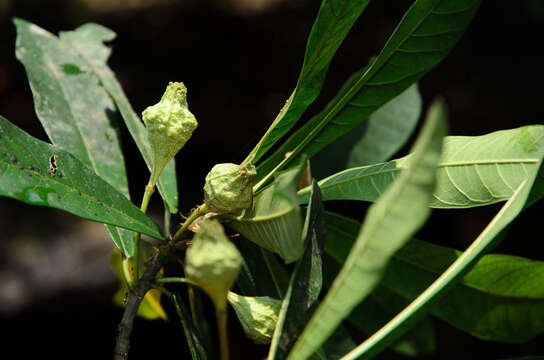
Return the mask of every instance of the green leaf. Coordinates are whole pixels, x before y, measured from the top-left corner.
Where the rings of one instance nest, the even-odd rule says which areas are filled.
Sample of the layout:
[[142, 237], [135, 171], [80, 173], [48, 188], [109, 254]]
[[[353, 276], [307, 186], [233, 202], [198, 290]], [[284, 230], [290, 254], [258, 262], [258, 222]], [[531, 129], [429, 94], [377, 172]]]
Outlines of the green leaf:
[[320, 113], [311, 119], [287, 139], [285, 143], [258, 167], [258, 181], [272, 171], [277, 171], [276, 166], [282, 162], [286, 153], [292, 153], [288, 160], [282, 163], [283, 167], [303, 153], [310, 158], [325, 147], [369, 117], [372, 113], [413, 84], [446, 57], [468, 26], [480, 4], [481, 0], [416, 0], [407, 12], [372, 65], [353, 83], [352, 87], [343, 91]]
[[422, 109], [422, 100], [416, 83], [394, 98], [372, 114], [368, 120], [360, 124], [312, 158], [312, 175], [318, 179], [348, 168], [380, 163], [388, 160], [405, 145], [417, 125]]
[[[79, 55], [83, 58], [89, 71], [97, 76], [105, 90], [110, 94], [118, 108], [124, 120], [126, 125], [145, 161], [151, 173], [153, 163], [153, 158], [146, 130], [138, 115], [135, 113], [114, 74], [107, 65], [107, 61], [112, 49], [103, 44], [114, 39], [116, 34], [108, 28], [96, 24], [90, 23], [81, 26], [73, 31], [60, 33], [60, 38], [63, 43], [68, 44], [78, 51]], [[177, 213], [178, 199], [175, 162], [173, 159], [164, 169], [157, 185], [158, 190], [167, 204], [171, 213]]]
[[188, 311], [183, 303], [179, 294], [175, 293], [172, 296], [172, 297], [176, 311], [180, 319], [190, 352], [192, 360], [206, 360], [207, 358], [205, 350], [201, 340], [200, 339], [200, 335], [198, 331], [192, 323]]
[[340, 359], [342, 355], [354, 348], [356, 344], [348, 331], [345, 327], [341, 325], [335, 331], [324, 345], [323, 349], [326, 355], [326, 360], [333, 360]]
[[33, 205], [54, 207], [87, 219], [117, 226], [143, 233], [158, 239], [164, 239], [157, 225], [137, 208], [122, 194], [101, 178], [90, 168], [84, 165], [71, 154], [54, 146], [34, 138], [0, 116], [0, 196], [8, 196]]
[[[354, 309], [347, 320], [351, 323], [370, 335], [377, 331], [388, 321], [408, 305], [408, 302], [392, 292], [380, 286], [378, 286], [372, 294], [361, 304]], [[432, 354], [436, 349], [436, 342], [433, 324], [431, 319], [424, 319], [401, 339], [392, 346], [393, 350], [406, 356], [413, 357], [418, 357]]]
[[[542, 283], [544, 272], [544, 262], [534, 261], [520, 257], [503, 255], [484, 255], [468, 274], [432, 307], [432, 313], [444, 321], [476, 337], [487, 340], [511, 343], [524, 343], [544, 332], [544, 287]], [[459, 251], [418, 241], [412, 241], [409, 245], [399, 251], [384, 278], [384, 284], [410, 301], [423, 291], [456, 260], [463, 254]]]
[[[431, 310], [434, 315], [454, 326], [474, 336], [488, 340], [506, 342], [525, 342], [544, 331], [544, 289], [540, 275], [544, 270], [544, 262], [533, 261], [519, 257], [502, 255], [484, 255], [466, 276], [448, 291]], [[422, 292], [463, 253], [456, 250], [416, 240], [412, 240], [395, 254], [381, 283], [406, 298], [409, 303]], [[359, 222], [333, 213], [326, 213], [327, 235], [324, 249], [341, 265], [348, 256], [350, 248], [357, 236]]]
[[[324, 247], [326, 254], [324, 258], [324, 284], [328, 288], [338, 273], [345, 260], [361, 226], [360, 222], [351, 219], [331, 212], [325, 212], [326, 235]], [[391, 319], [409, 303], [409, 301], [378, 284], [376, 289], [360, 304], [354, 308], [345, 320], [366, 334], [371, 335]], [[401, 339], [390, 347], [391, 349], [405, 356], [416, 357], [428, 355], [435, 351], [436, 343], [432, 318], [425, 319]], [[335, 259], [330, 254], [344, 255], [342, 263]], [[338, 358], [355, 348], [357, 344], [353, 344], [353, 346], [339, 354]], [[336, 252], [338, 245], [347, 249]]]
[[485, 251], [495, 245], [502, 237], [496, 236], [513, 221], [524, 207], [536, 175], [536, 169], [533, 174], [529, 174], [529, 178], [522, 183], [484, 230], [461, 256], [436, 280], [407, 307], [377, 332], [351, 352], [345, 356], [345, 360], [358, 358], [369, 359], [375, 356], [410, 328], [414, 322], [428, 311], [431, 304], [450, 287], [454, 285], [456, 281], [474, 265], [480, 257], [484, 255]]
[[330, 63], [338, 48], [356, 20], [371, 0], [323, 0], [308, 39], [303, 65], [295, 89], [266, 133], [248, 158], [253, 164], [257, 161], [282, 137], [292, 128], [306, 109], [317, 97], [322, 87]]
[[254, 198], [252, 208], [245, 210], [238, 216], [228, 216], [233, 220], [229, 225], [247, 239], [268, 250], [278, 254], [288, 263], [295, 261], [302, 256], [304, 250], [301, 237], [302, 229], [302, 222], [296, 194], [298, 180], [303, 169], [302, 165], [278, 176], [272, 185], [267, 188]]
[[285, 359], [291, 347], [309, 318], [318, 299], [322, 286], [322, 254], [325, 231], [324, 210], [318, 186], [314, 180], [312, 186], [312, 196], [307, 211], [303, 235], [305, 239], [306, 249], [303, 256], [296, 265], [290, 281], [286, 296], [284, 298], [268, 356], [268, 360]]
[[[509, 199], [519, 184], [538, 169], [540, 159], [544, 151], [544, 125], [533, 125], [515, 129], [499, 131], [477, 137], [457, 136], [445, 137], [443, 155], [439, 165], [437, 184], [429, 206], [436, 208], [464, 208], [491, 204]], [[322, 190], [324, 200], [352, 200], [375, 201], [394, 181], [405, 168], [410, 166], [413, 157], [409, 155], [386, 163], [350, 169], [340, 172], [320, 181], [319, 184]], [[303, 204], [308, 197], [309, 187], [298, 192]], [[544, 195], [544, 191], [540, 193], [533, 191], [536, 200]]]
[[[99, 79], [89, 70], [85, 62], [74, 48], [60, 40], [52, 34], [24, 20], [14, 19], [18, 34], [17, 38], [16, 55], [25, 67], [34, 97], [36, 112], [52, 143], [74, 155], [84, 164], [94, 169], [97, 174], [130, 199], [125, 167], [118, 134], [114, 126], [117, 125], [117, 112], [114, 104], [109, 95], [99, 83]], [[106, 225], [116, 245], [129, 257], [133, 255], [133, 237], [132, 232]], [[78, 45], [83, 48], [87, 45], [82, 42]]]
[[428, 206], [435, 184], [436, 166], [440, 157], [443, 137], [446, 131], [445, 109], [441, 102], [435, 102], [429, 110], [425, 124], [414, 147], [413, 161], [408, 169], [402, 173], [394, 184], [369, 209], [358, 237], [343, 267], [326, 296], [295, 345], [289, 356], [290, 360], [305, 359], [312, 354], [351, 311], [358, 304], [371, 293], [380, 280], [390, 258], [424, 223], [430, 212]]
[[237, 279], [237, 284], [243, 294], [247, 296], [266, 296], [274, 298], [283, 298], [289, 282], [289, 275], [284, 267], [279, 262], [273, 254], [242, 237], [236, 244], [237, 247], [243, 256], [244, 260], [240, 275]]

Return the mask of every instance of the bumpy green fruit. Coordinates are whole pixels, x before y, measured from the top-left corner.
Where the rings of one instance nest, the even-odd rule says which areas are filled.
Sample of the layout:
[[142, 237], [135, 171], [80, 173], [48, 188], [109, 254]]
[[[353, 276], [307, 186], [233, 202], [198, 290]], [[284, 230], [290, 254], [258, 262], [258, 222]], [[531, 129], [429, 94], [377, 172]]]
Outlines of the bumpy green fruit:
[[255, 343], [260, 344], [270, 343], [277, 323], [282, 301], [268, 297], [253, 297], [241, 296], [229, 291], [228, 296], [228, 301], [233, 307], [247, 336], [252, 339]]
[[204, 188], [205, 202], [208, 211], [222, 214], [226, 213], [230, 213], [245, 209], [252, 205], [252, 184], [256, 171], [254, 166], [250, 164], [244, 165], [240, 165], [229, 163], [215, 165], [207, 175]]
[[166, 90], [159, 103], [145, 109], [142, 114], [143, 120], [147, 129], [154, 158], [154, 177], [158, 178], [160, 174], [169, 161], [174, 157], [189, 139], [198, 124], [194, 115], [189, 111], [187, 101], [187, 90], [184, 84], [179, 82], [170, 82]]
[[210, 297], [218, 309], [223, 309], [226, 307], [227, 295], [230, 289], [233, 285], [239, 273], [243, 260], [242, 256], [225, 234], [222, 226], [217, 220], [207, 220], [201, 223], [191, 245], [186, 251], [185, 272], [187, 277], [203, 289]]

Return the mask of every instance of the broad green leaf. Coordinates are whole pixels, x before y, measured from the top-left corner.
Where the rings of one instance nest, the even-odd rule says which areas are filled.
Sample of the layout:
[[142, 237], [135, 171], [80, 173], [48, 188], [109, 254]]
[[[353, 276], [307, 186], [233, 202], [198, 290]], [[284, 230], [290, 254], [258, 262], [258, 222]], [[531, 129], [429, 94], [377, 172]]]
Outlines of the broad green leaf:
[[126, 197], [101, 178], [90, 168], [84, 165], [71, 154], [54, 146], [34, 138], [5, 119], [0, 116], [0, 196], [8, 196], [33, 205], [53, 207], [66, 211], [83, 218], [121, 227], [146, 234], [158, 239], [163, 239], [158, 226], [129, 201]]
[[257, 161], [282, 137], [292, 128], [306, 109], [317, 97], [322, 87], [330, 63], [335, 53], [354, 23], [371, 0], [323, 0], [308, 39], [303, 65], [295, 89], [266, 133], [248, 158], [253, 164]]
[[326, 296], [295, 345], [289, 356], [291, 360], [306, 359], [320, 346], [347, 315], [365, 298], [370, 294], [380, 280], [391, 257], [424, 223], [430, 212], [428, 204], [434, 190], [436, 169], [441, 153], [442, 139], [446, 132], [445, 108], [441, 102], [435, 102], [429, 110], [425, 124], [414, 147], [413, 158], [409, 168], [401, 174], [397, 180], [369, 209], [358, 237], [345, 263]]
[[310, 317], [322, 288], [322, 254], [325, 231], [324, 210], [318, 186], [314, 180], [312, 186], [312, 196], [307, 211], [303, 235], [306, 248], [303, 256], [296, 265], [290, 281], [286, 296], [284, 297], [268, 356], [268, 360], [285, 359], [291, 347], [294, 343], [300, 332]]
[[[328, 288], [341, 267], [344, 263], [355, 240], [361, 226], [359, 222], [335, 213], [325, 212], [326, 234], [324, 248], [326, 253], [324, 267], [324, 280]], [[350, 313], [346, 320], [366, 334], [371, 335], [379, 329], [409, 304], [409, 301], [379, 285], [369, 296]], [[415, 357], [427, 355], [435, 351], [436, 343], [432, 319], [428, 318], [423, 320], [397, 342], [391, 345], [391, 349], [406, 356]], [[384, 276], [386, 277], [396, 260], [395, 253]], [[340, 355], [344, 355], [356, 346], [354, 346]], [[409, 246], [410, 242], [404, 247]]]
[[369, 117], [374, 111], [409, 87], [444, 59], [460, 38], [468, 26], [482, 0], [416, 0], [407, 12], [372, 65], [353, 83], [352, 87], [343, 91], [320, 113], [311, 119], [287, 139], [285, 143], [258, 167], [258, 181], [276, 168], [284, 159], [285, 153], [292, 152], [290, 158], [282, 163], [283, 167], [303, 153], [310, 158], [325, 147]]
[[521, 183], [512, 196], [504, 205], [498, 213], [464, 253], [422, 293], [401, 312], [372, 336], [343, 358], [347, 360], [359, 358], [366, 359], [373, 358], [405, 332], [411, 328], [412, 324], [427, 312], [432, 303], [466, 273], [488, 249], [495, 245], [502, 238], [497, 236], [501, 231], [513, 221], [524, 207], [536, 175], [536, 169], [525, 181]]
[[[147, 292], [138, 309], [137, 315], [145, 319], [151, 320], [161, 318], [166, 320], [167, 316], [160, 303], [160, 299], [161, 295], [160, 291], [156, 289], [153, 289]], [[110, 256], [110, 265], [112, 269], [117, 276], [120, 282], [120, 286], [113, 298], [114, 303], [119, 306], [124, 307], [126, 302], [126, 298], [129, 292], [127, 283], [124, 275], [122, 261], [123, 263], [123, 257], [119, 250], [114, 248]]]
[[192, 360], [206, 360], [207, 356], [201, 340], [199, 332], [193, 324], [190, 318], [189, 313], [182, 301], [178, 293], [173, 293], [172, 298], [176, 311], [180, 319], [190, 352]]
[[368, 120], [358, 125], [312, 158], [312, 175], [318, 179], [349, 168], [380, 163], [388, 160], [405, 145], [417, 125], [422, 109], [422, 101], [416, 83], [397, 96], [383, 106], [370, 116]]
[[[432, 313], [444, 321], [476, 337], [487, 340], [514, 343], [527, 342], [544, 331], [544, 288], [542, 281], [544, 274], [544, 263], [514, 256], [500, 255], [485, 255], [477, 263], [455, 286], [432, 307]], [[411, 301], [422, 292], [459, 257], [463, 254], [455, 250], [417, 241], [413, 241], [410, 245], [400, 250], [396, 255], [384, 279], [384, 284]]]
[[[112, 41], [116, 35], [113, 31], [97, 24], [90, 23], [81, 26], [73, 31], [60, 33], [60, 38], [62, 42], [73, 47], [86, 63], [86, 68], [100, 79], [100, 83], [113, 99], [119, 110], [129, 130], [150, 171], [152, 170], [153, 160], [151, 149], [148, 141], [146, 129], [138, 116], [134, 111], [115, 76], [107, 65], [107, 61], [111, 52], [110, 48], [104, 45], [104, 42]], [[166, 202], [171, 213], [177, 213], [178, 199], [176, 174], [175, 169], [175, 163], [173, 159], [163, 171], [158, 183], [157, 187], [162, 197]]]
[[231, 216], [232, 221], [229, 225], [236, 231], [241, 233], [245, 238], [270, 251], [278, 254], [288, 263], [298, 260], [304, 250], [301, 237], [302, 229], [302, 222], [296, 194], [298, 180], [302, 170], [302, 165], [278, 176], [272, 185], [267, 188], [254, 198], [252, 208], [247, 209], [238, 216]]
[[[544, 125], [533, 125], [515, 129], [499, 131], [477, 137], [457, 136], [445, 137], [443, 155], [438, 167], [438, 176], [437, 183], [430, 206], [436, 208], [463, 208], [486, 205], [507, 200], [522, 181], [526, 180], [529, 174], [534, 173], [538, 168], [540, 159], [544, 151]], [[320, 181], [319, 184], [322, 190], [324, 200], [352, 200], [375, 201], [394, 181], [405, 168], [409, 167], [413, 156], [409, 155], [386, 163], [350, 169], [340, 172]], [[298, 192], [302, 202], [307, 202], [309, 187]], [[539, 193], [533, 191], [536, 200], [544, 195], [544, 190]]]
[[[544, 270], [544, 262], [533, 261], [519, 257], [502, 255], [484, 255], [474, 267], [435, 304], [431, 308], [432, 314], [454, 326], [474, 336], [487, 340], [505, 342], [525, 342], [544, 331], [544, 288], [541, 281]], [[395, 254], [381, 283], [406, 298], [406, 305], [422, 292], [457, 259], [463, 254], [459, 251], [417, 240], [412, 240]], [[342, 264], [348, 256], [350, 248], [357, 236], [359, 222], [333, 213], [326, 213], [327, 233], [325, 249], [338, 263]]]
[[[16, 50], [16, 55], [25, 67], [34, 97], [36, 112], [52, 143], [74, 155], [84, 164], [94, 169], [97, 174], [130, 199], [125, 167], [118, 134], [115, 128], [117, 112], [115, 105], [103, 87], [99, 85], [99, 80], [88, 68], [85, 62], [74, 48], [62, 42], [54, 35], [24, 20], [14, 20], [18, 32]], [[106, 225], [115, 243], [127, 257], [133, 255], [133, 237], [132, 232]], [[85, 47], [86, 43], [80, 43], [79, 47]]]

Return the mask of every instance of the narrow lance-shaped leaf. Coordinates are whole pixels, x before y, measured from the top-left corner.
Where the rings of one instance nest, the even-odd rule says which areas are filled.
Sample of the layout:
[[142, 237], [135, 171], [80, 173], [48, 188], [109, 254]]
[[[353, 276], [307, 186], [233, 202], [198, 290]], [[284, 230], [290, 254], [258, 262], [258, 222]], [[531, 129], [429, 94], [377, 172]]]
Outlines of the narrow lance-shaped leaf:
[[310, 316], [320, 294], [323, 280], [322, 273], [322, 254], [325, 231], [324, 210], [318, 186], [314, 180], [312, 186], [312, 196], [307, 211], [303, 237], [304, 235], [306, 248], [304, 255], [295, 267], [287, 292], [284, 298], [268, 356], [268, 360], [285, 359], [291, 347]]
[[403, 91], [423, 76], [441, 61], [452, 49], [468, 26], [482, 0], [416, 0], [407, 12], [372, 65], [365, 71], [361, 71], [359, 79], [353, 82], [352, 87], [343, 91], [320, 113], [314, 117], [287, 139], [284, 144], [258, 167], [258, 181], [274, 169], [283, 160], [286, 153], [291, 152], [291, 156], [283, 165], [283, 167], [303, 153], [310, 158], [328, 145], [366, 119], [377, 109]]
[[429, 310], [429, 306], [450, 287], [454, 285], [456, 281], [474, 265], [480, 257], [484, 255], [486, 250], [495, 245], [502, 238], [497, 236], [523, 209], [536, 175], [534, 172], [527, 180], [523, 182], [488, 225], [463, 254], [436, 280], [407, 307], [394, 318], [372, 336], [343, 358], [347, 360], [359, 358], [364, 359], [371, 359], [410, 328], [415, 321]]
[[312, 158], [312, 175], [319, 179], [344, 169], [379, 163], [389, 160], [394, 154], [404, 146], [415, 129], [421, 114], [422, 106], [422, 100], [416, 83], [391, 100], [370, 116], [368, 120], [360, 124]]
[[8, 196], [33, 205], [53, 207], [63, 210], [84, 218], [121, 227], [146, 234], [158, 239], [164, 239], [155, 223], [130, 202], [127, 198], [98, 176], [92, 169], [84, 165], [71, 154], [54, 146], [34, 138], [5, 119], [0, 116], [0, 196]]
[[[486, 135], [473, 137], [463, 136], [453, 136], [445, 138], [442, 158], [438, 166], [438, 176], [437, 183], [430, 206], [437, 208], [464, 208], [491, 204], [509, 199], [520, 183], [537, 170], [541, 155], [544, 151], [544, 125], [532, 125], [515, 129], [498, 131]], [[319, 181], [324, 200], [352, 200], [375, 201], [394, 181], [404, 169], [410, 166], [411, 155], [385, 163], [350, 169], [341, 172]], [[305, 188], [298, 192], [302, 204], [308, 199], [309, 188]], [[533, 191], [534, 201], [544, 196], [544, 192]]]
[[[104, 88], [99, 85], [99, 79], [90, 71], [85, 61], [72, 46], [61, 41], [55, 36], [35, 25], [19, 19], [14, 19], [18, 34], [17, 38], [16, 55], [25, 67], [34, 97], [36, 112], [52, 143], [76, 156], [81, 162], [94, 169], [97, 174], [129, 198], [128, 183], [118, 133], [115, 128], [117, 124], [117, 113], [114, 103]], [[126, 256], [132, 256], [133, 252], [132, 232], [106, 225], [114, 241]], [[80, 41], [79, 46], [84, 49], [88, 44]]]
[[183, 329], [192, 360], [206, 360], [207, 356], [204, 347], [200, 338], [200, 334], [198, 330], [193, 324], [185, 305], [182, 301], [180, 295], [175, 292], [172, 296], [173, 301]]
[[282, 137], [292, 128], [306, 109], [317, 97], [323, 84], [330, 63], [338, 48], [356, 20], [371, 0], [323, 0], [308, 39], [303, 65], [295, 89], [266, 133], [248, 158], [253, 164], [257, 161]]
[[435, 174], [441, 151], [442, 139], [446, 132], [445, 110], [442, 103], [436, 101], [429, 110], [425, 124], [414, 147], [414, 159], [410, 166], [377, 202], [370, 207], [358, 237], [344, 265], [323, 301], [310, 321], [289, 355], [289, 359], [306, 359], [312, 354], [351, 311], [358, 304], [371, 293], [380, 280], [390, 258], [424, 223], [430, 212], [428, 206], [435, 183]]
[[[107, 65], [107, 60], [112, 50], [105, 46], [103, 42], [112, 41], [117, 35], [111, 30], [99, 25], [90, 23], [82, 26], [73, 31], [60, 33], [60, 38], [64, 43], [69, 44], [79, 53], [86, 62], [88, 69], [98, 77], [106, 90], [116, 103], [128, 129], [145, 161], [149, 170], [152, 171], [153, 159], [145, 128], [137, 114], [135, 113], [114, 74]], [[166, 202], [171, 213], [177, 213], [178, 200], [175, 160], [171, 160], [163, 171], [158, 183], [157, 187], [162, 197]], [[87, 46], [79, 46], [83, 43]]]

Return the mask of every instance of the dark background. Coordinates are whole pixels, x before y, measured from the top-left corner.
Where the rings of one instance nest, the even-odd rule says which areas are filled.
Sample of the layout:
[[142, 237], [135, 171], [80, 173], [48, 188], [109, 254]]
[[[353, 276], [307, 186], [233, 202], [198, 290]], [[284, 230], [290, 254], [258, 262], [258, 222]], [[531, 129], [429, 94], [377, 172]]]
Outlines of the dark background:
[[[315, 0], [219, 0], [215, 1], [123, 0], [0, 0], [0, 114], [35, 136], [47, 140], [35, 115], [30, 90], [23, 67], [14, 56], [15, 30], [9, 18], [15, 16], [24, 18], [54, 33], [72, 29], [86, 22], [97, 22], [114, 30], [119, 36], [112, 44], [114, 51], [109, 63], [122, 84], [137, 113], [157, 102], [169, 81], [184, 81], [188, 88], [189, 105], [199, 122], [198, 129], [178, 157], [181, 208], [184, 213], [201, 201], [204, 176], [216, 162], [240, 162], [270, 124], [295, 85], [304, 54], [304, 46], [320, 2]], [[0, 314], [3, 350], [15, 351], [17, 357], [52, 356], [59, 358], [111, 358], [116, 324], [123, 313], [110, 302], [117, 283], [107, 267], [111, 245], [103, 227], [52, 209], [36, 208], [3, 197], [0, 202]], [[544, 23], [544, 4], [541, 0], [497, 1], [485, 1], [472, 25], [450, 56], [420, 82], [425, 108], [437, 94], [446, 98], [450, 111], [450, 133], [454, 135], [480, 135], [488, 132], [542, 122], [542, 84], [544, 80], [541, 30]], [[335, 93], [348, 76], [367, 62], [370, 56], [377, 54], [411, 1], [374, 1], [355, 25], [332, 63], [322, 94], [305, 117], [319, 110]], [[474, 339], [436, 320], [440, 352], [429, 358], [441, 359], [504, 358], [517, 355], [544, 354], [539, 345], [544, 337], [523, 345], [498, 344]], [[435, 211], [420, 237], [433, 242], [464, 249], [484, 227], [499, 207], [458, 211]], [[168, 356], [188, 358], [183, 335], [172, 311], [170, 322], [137, 320], [131, 359]], [[540, 238], [532, 232], [544, 206], [538, 205], [517, 219], [507, 239], [496, 251], [544, 260]], [[133, 199], [139, 203], [148, 175], [134, 144], [125, 130], [123, 143]], [[232, 358], [264, 358], [267, 348], [256, 346], [244, 338], [235, 316], [231, 313]], [[151, 203], [151, 213], [160, 218], [159, 200]], [[387, 351], [381, 358], [403, 358]]]

